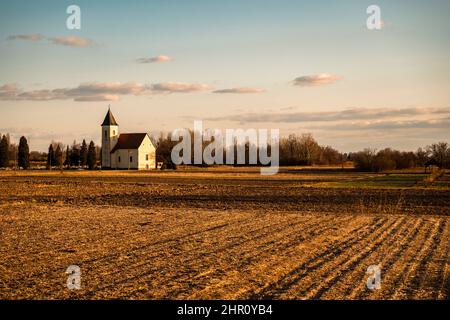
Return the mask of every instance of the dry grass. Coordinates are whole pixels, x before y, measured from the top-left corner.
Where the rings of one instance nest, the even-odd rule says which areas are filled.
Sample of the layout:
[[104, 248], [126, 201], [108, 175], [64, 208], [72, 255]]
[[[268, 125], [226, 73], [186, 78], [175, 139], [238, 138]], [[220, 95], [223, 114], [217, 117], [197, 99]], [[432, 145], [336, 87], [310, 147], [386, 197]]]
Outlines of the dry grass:
[[[448, 299], [450, 286], [448, 273], [450, 228], [448, 223], [450, 195], [446, 189], [412, 188], [397, 189], [314, 187], [327, 181], [369, 179], [369, 175], [349, 172], [337, 173], [300, 173], [285, 172], [272, 178], [262, 177], [255, 171], [242, 169], [237, 172], [177, 172], [144, 174], [140, 172], [74, 172], [61, 174], [57, 172], [0, 173], [0, 298], [100, 299], [104, 298], [145, 299], [167, 298], [178, 299], [232, 298], [317, 299]], [[382, 288], [371, 292], [366, 287], [366, 268], [372, 264], [379, 264], [382, 269]], [[82, 272], [82, 290], [69, 291], [66, 287], [66, 269], [71, 264], [80, 265]]]

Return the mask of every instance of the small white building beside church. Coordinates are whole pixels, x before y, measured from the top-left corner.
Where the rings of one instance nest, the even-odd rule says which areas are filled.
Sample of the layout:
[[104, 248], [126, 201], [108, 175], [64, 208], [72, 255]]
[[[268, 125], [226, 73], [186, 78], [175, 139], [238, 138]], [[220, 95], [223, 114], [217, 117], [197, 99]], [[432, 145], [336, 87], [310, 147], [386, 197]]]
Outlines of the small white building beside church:
[[110, 109], [109, 108], [102, 125], [102, 169], [127, 169], [150, 170], [156, 168], [156, 149], [147, 133], [119, 133], [119, 126], [114, 117]]

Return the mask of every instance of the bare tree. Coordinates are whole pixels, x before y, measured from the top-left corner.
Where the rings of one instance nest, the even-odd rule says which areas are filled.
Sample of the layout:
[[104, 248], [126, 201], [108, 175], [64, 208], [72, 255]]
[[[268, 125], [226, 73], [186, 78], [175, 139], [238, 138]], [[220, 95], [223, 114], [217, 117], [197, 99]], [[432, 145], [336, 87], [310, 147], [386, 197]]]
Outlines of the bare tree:
[[429, 153], [432, 159], [435, 159], [439, 166], [439, 167], [443, 168], [447, 168], [449, 166], [450, 162], [450, 149], [447, 142], [439, 142], [433, 144], [429, 146], [427, 146], [427, 150]]

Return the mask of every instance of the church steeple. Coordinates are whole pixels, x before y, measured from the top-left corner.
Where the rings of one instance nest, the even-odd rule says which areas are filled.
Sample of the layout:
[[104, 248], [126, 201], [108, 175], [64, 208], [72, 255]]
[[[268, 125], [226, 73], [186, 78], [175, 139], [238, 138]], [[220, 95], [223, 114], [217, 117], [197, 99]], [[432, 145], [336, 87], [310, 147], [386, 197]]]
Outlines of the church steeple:
[[101, 126], [118, 126], [118, 125], [110, 109], [110, 106], [108, 106], [108, 111]]
[[110, 152], [114, 147], [118, 140], [119, 136], [119, 127], [110, 109], [110, 106], [108, 106], [108, 111], [102, 124], [101, 123], [102, 131], [101, 129], [102, 139], [102, 168], [111, 168], [111, 157]]

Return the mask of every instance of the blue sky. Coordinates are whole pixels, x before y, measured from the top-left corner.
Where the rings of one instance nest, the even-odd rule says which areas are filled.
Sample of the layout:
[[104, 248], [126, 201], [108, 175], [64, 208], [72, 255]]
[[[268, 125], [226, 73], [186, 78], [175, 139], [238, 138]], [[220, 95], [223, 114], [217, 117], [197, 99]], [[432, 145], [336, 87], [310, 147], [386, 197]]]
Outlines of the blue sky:
[[[205, 127], [235, 128], [240, 127], [280, 128], [282, 133], [312, 132], [321, 144], [329, 144], [346, 151], [369, 147], [395, 147], [401, 149], [414, 149], [438, 140], [449, 140], [450, 63], [449, 59], [450, 1], [255, 1], [167, 1], [1, 1], [0, 7], [0, 87], [0, 133], [10, 132], [17, 139], [22, 134], [29, 136], [31, 149], [44, 150], [51, 139], [66, 143], [84, 138], [99, 140], [100, 134], [99, 125], [110, 103], [123, 132], [171, 130], [178, 127], [191, 127], [194, 119], [205, 121]], [[382, 30], [371, 31], [366, 28], [366, 8], [373, 3], [379, 5], [384, 26]], [[81, 30], [67, 30], [66, 25], [66, 7], [76, 3], [81, 9]], [[72, 37], [91, 40], [88, 45], [61, 45], [60, 41]], [[138, 63], [139, 58], [152, 58], [166, 56], [169, 61]], [[39, 39], [30, 40], [30, 35], [40, 35]], [[64, 91], [57, 97], [52, 90]]]

